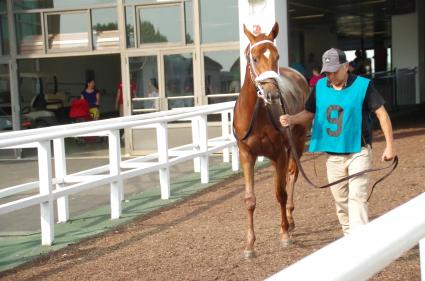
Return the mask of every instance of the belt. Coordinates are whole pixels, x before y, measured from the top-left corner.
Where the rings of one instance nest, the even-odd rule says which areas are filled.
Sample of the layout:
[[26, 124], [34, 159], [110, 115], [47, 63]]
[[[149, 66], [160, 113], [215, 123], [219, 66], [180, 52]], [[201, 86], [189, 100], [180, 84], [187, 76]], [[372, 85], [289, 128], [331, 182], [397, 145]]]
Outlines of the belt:
[[[346, 156], [354, 153], [347, 153], [331, 152], [325, 152], [329, 155], [340, 156]], [[366, 148], [366, 144], [365, 146], [362, 146], [361, 149]]]

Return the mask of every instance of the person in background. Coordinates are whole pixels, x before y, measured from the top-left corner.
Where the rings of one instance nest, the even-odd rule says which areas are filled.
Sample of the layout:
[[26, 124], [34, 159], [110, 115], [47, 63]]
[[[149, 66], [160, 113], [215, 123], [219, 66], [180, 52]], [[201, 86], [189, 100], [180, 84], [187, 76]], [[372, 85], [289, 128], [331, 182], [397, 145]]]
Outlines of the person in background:
[[88, 79], [86, 83], [85, 88], [81, 93], [81, 99], [85, 99], [88, 103], [90, 108], [90, 114], [93, 120], [98, 120], [100, 116], [99, 109], [100, 95], [98, 91], [95, 87], [95, 80], [93, 79]]
[[[157, 97], [159, 96], [158, 89], [158, 83], [156, 78], [150, 78], [149, 81], [147, 88], [147, 97]], [[158, 99], [153, 100], [155, 101], [150, 101], [150, 106], [145, 107], [147, 108], [154, 108], [158, 109], [159, 108]]]
[[321, 73], [320, 75], [320, 67], [318, 65], [314, 65], [313, 67], [312, 65], [312, 75], [309, 81], [309, 84], [310, 88], [314, 88], [318, 81], [319, 80], [324, 77]]
[[[324, 152], [328, 154], [327, 169], [328, 181], [332, 182], [372, 167], [372, 112], [377, 116], [386, 141], [386, 146], [381, 158], [382, 161], [389, 161], [395, 158], [396, 154], [393, 138], [392, 124], [384, 105], [385, 101], [374, 87], [369, 79], [351, 74], [348, 70], [348, 63], [344, 52], [338, 49], [332, 48], [324, 53], [322, 59], [323, 66], [321, 72], [326, 74], [326, 78], [320, 79], [314, 88], [305, 105], [305, 109], [296, 115], [281, 115], [280, 120], [282, 126], [286, 127], [298, 124], [308, 126], [314, 120], [309, 152]], [[331, 191], [334, 198], [338, 218], [345, 235], [357, 230], [369, 221], [368, 214], [368, 177], [366, 173], [344, 182], [332, 186]]]
[[[115, 109], [119, 111], [119, 115], [120, 117], [124, 116], [123, 107], [123, 91], [122, 82], [120, 82], [118, 86], [115, 104]], [[132, 80], [131, 85], [131, 98], [134, 98], [136, 94], [136, 85]]]
[[367, 74], [367, 72], [365, 60], [365, 55], [363, 51], [359, 49], [358, 48], [355, 52], [355, 59], [349, 64], [351, 65], [353, 74], [358, 75], [363, 75]]

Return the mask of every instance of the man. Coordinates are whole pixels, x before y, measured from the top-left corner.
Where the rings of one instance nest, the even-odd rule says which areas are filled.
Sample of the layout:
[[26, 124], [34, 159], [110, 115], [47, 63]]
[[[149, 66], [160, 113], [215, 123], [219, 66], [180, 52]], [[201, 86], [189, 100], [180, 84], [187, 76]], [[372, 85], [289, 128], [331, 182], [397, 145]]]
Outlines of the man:
[[[344, 52], [338, 49], [333, 48], [326, 51], [322, 58], [323, 66], [321, 72], [327, 76], [319, 80], [312, 92], [305, 105], [305, 110], [295, 115], [282, 115], [279, 120], [284, 127], [302, 124], [308, 127], [314, 118], [312, 135], [309, 152], [324, 152], [328, 153], [327, 166], [327, 175], [330, 183], [347, 176], [370, 168], [372, 159], [371, 151], [372, 133], [372, 126], [371, 112], [375, 113], [378, 119], [386, 140], [386, 147], [382, 156], [382, 161], [391, 161], [396, 155], [393, 140], [392, 125], [384, 106], [384, 101], [368, 79], [349, 73], [347, 60]], [[368, 207], [367, 203], [368, 189], [368, 178], [367, 173], [331, 187], [332, 194], [335, 200], [337, 215], [345, 236], [368, 222]]]

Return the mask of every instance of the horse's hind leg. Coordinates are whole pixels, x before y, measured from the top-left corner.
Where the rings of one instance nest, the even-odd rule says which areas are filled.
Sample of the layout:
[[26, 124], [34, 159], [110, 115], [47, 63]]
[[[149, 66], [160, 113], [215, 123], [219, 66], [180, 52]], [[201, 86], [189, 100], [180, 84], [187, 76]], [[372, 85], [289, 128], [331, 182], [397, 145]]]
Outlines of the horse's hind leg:
[[289, 162], [287, 178], [286, 186], [287, 196], [288, 198], [286, 206], [286, 212], [289, 226], [288, 227], [288, 231], [290, 231], [294, 230], [295, 226], [294, 217], [293, 219], [294, 203], [294, 189], [298, 174], [298, 169], [296, 164], [293, 158], [291, 157]]
[[247, 226], [246, 245], [244, 253], [245, 258], [251, 258], [255, 256], [254, 245], [256, 239], [254, 231], [254, 226], [253, 217], [256, 205], [256, 198], [254, 192], [254, 166], [256, 158], [248, 151], [244, 149], [240, 146], [240, 154], [241, 166], [244, 174], [245, 184], [245, 194], [244, 199], [247, 210]]
[[291, 241], [288, 229], [289, 227], [286, 208], [287, 203], [288, 199], [288, 195], [286, 189], [286, 171], [288, 167], [287, 156], [286, 151], [283, 151], [281, 157], [276, 161], [272, 161], [276, 171], [274, 178], [275, 189], [276, 197], [281, 207], [281, 216], [280, 239], [283, 246], [287, 246], [291, 244]]

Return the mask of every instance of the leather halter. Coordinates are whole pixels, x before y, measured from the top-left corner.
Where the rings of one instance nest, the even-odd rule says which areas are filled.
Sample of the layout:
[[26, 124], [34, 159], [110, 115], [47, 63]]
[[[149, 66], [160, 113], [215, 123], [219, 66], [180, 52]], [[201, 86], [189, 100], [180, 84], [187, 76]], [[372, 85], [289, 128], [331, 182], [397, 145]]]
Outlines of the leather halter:
[[[260, 99], [263, 100], [264, 104], [266, 107], [268, 115], [272, 124], [275, 129], [279, 131], [279, 125], [275, 121], [272, 116], [269, 106], [271, 103], [266, 96], [263, 89], [262, 83], [268, 80], [275, 80], [280, 76], [277, 72], [269, 70], [262, 73], [258, 75], [254, 64], [254, 60], [252, 56], [252, 49], [262, 44], [273, 44], [274, 47], [274, 42], [270, 40], [262, 40], [249, 45], [248, 53], [246, 57], [250, 76], [253, 83], [254, 83], [256, 92], [258, 97], [255, 103], [254, 109], [248, 129], [245, 134], [240, 140], [243, 141], [247, 139], [251, 134], [254, 127], [255, 122], [257, 118], [258, 111], [260, 107]], [[284, 105], [282, 95], [279, 95], [282, 107]], [[233, 127], [233, 134], [237, 140], [238, 138], [236, 135], [235, 129]], [[277, 70], [280, 69], [278, 65]], [[284, 112], [288, 112], [285, 109]]]

